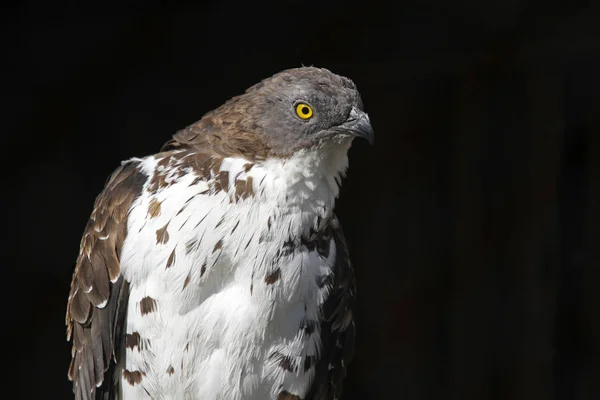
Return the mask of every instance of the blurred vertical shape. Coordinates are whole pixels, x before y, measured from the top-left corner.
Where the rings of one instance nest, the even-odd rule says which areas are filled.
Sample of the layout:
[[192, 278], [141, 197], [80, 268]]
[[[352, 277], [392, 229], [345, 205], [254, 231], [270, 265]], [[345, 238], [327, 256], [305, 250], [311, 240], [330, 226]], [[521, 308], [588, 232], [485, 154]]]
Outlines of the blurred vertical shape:
[[454, 374], [454, 396], [450, 398], [455, 400], [485, 398], [483, 390], [485, 386], [483, 377], [487, 375], [485, 370], [486, 344], [481, 340], [488, 335], [483, 331], [484, 323], [480, 315], [489, 303], [485, 297], [486, 271], [484, 255], [484, 238], [482, 234], [484, 213], [480, 187], [481, 175], [481, 164], [485, 113], [483, 109], [487, 92], [486, 83], [474, 68], [464, 76], [457, 100], [456, 120], [453, 124], [453, 145], [451, 151], [454, 157], [452, 167], [453, 173], [451, 187], [451, 212], [453, 216], [453, 226], [451, 240], [453, 249], [452, 260], [454, 275], [453, 285], [454, 297], [452, 301], [454, 314], [453, 351], [454, 365], [448, 365], [448, 372]]

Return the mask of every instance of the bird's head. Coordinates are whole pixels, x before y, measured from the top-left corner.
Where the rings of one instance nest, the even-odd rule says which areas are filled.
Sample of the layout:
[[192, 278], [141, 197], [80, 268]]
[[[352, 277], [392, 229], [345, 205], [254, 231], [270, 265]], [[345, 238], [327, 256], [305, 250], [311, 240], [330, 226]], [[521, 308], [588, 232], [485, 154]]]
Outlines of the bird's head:
[[304, 149], [316, 148], [341, 142], [347, 142], [354, 137], [365, 138], [372, 144], [374, 135], [368, 116], [363, 110], [363, 104], [359, 93], [354, 83], [349, 79], [335, 74], [325, 69], [310, 67], [303, 67], [283, 71], [251, 87], [241, 96], [237, 98], [238, 107], [246, 107], [246, 112], [254, 117], [254, 126], [273, 153], [288, 154]]
[[252, 159], [263, 159], [271, 157], [287, 157], [301, 151], [324, 148], [346, 150], [354, 137], [366, 138], [372, 144], [374, 136], [368, 116], [363, 110], [363, 105], [359, 92], [351, 80], [333, 73], [326, 69], [303, 67], [282, 71], [262, 81], [203, 116], [201, 120], [180, 131], [162, 149], [188, 148], [197, 151], [211, 150], [224, 156], [237, 155]]

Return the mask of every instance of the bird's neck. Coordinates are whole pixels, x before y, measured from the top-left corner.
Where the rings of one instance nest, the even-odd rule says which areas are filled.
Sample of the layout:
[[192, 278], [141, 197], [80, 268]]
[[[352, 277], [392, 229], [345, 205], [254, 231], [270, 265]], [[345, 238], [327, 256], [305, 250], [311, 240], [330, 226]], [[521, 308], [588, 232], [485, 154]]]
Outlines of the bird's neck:
[[271, 159], [258, 164], [254, 172], [257, 176], [258, 191], [267, 201], [274, 202], [281, 207], [299, 207], [304, 211], [313, 211], [322, 216], [330, 215], [339, 192], [341, 181], [345, 174], [348, 164], [347, 152], [352, 140], [348, 140], [343, 143], [316, 149], [302, 150], [285, 159]]
[[235, 202], [245, 199], [250, 202], [258, 201], [258, 205], [272, 207], [283, 212], [313, 213], [322, 217], [330, 216], [348, 165], [347, 153], [352, 139], [345, 139], [341, 142], [331, 143], [319, 148], [301, 150], [286, 158], [270, 158], [259, 161], [239, 156], [223, 157], [187, 151], [178, 151], [150, 157], [144, 160], [141, 167], [148, 175], [158, 191], [180, 181], [191, 190], [226, 192], [229, 199]]

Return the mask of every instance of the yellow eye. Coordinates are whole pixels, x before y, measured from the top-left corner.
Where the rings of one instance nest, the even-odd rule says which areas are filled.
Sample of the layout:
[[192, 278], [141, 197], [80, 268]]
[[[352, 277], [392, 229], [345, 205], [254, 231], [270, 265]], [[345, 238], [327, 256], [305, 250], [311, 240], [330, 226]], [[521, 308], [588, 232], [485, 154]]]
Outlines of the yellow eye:
[[296, 107], [296, 112], [298, 116], [302, 119], [307, 119], [312, 117], [313, 113], [313, 112], [312, 108], [308, 105], [304, 103], [298, 103]]

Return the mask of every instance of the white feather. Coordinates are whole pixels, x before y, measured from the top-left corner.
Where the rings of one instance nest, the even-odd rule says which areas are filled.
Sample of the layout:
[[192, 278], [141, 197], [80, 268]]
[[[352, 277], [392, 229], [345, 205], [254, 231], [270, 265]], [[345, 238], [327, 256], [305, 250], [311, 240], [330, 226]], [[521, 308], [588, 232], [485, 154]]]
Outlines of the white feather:
[[[335, 259], [335, 244], [331, 241], [329, 257], [325, 259], [305, 248], [273, 265], [277, 253], [289, 238], [299, 238], [310, 230], [317, 218], [331, 215], [339, 189], [336, 181], [347, 167], [348, 140], [344, 145], [300, 152], [289, 159], [274, 159], [255, 164], [247, 173], [244, 167], [249, 161], [242, 158], [226, 158], [221, 164], [221, 171], [228, 171], [230, 177], [227, 192], [200, 194], [211, 187], [211, 180], [190, 184], [198, 177], [190, 170], [180, 177], [173, 171], [165, 178], [171, 185], [152, 194], [146, 185], [142, 194], [131, 207], [128, 225], [128, 235], [122, 250], [122, 275], [131, 283], [126, 332], [139, 332], [142, 341], [139, 347], [127, 348], [125, 368], [130, 371], [144, 371], [142, 382], [133, 386], [122, 378], [123, 395], [126, 399], [137, 398], [169, 399], [190, 398], [236, 400], [274, 399], [282, 389], [304, 397], [314, 374], [314, 369], [292, 373], [278, 366], [270, 356], [275, 350], [296, 360], [319, 353], [320, 343], [319, 334], [305, 335], [300, 328], [306, 318], [316, 320], [327, 292], [317, 286], [317, 278], [330, 272]], [[239, 201], [230, 201], [235, 192], [234, 176], [238, 179], [252, 178], [254, 195]], [[152, 156], [142, 159], [140, 169], [150, 177], [157, 168], [158, 159]], [[156, 311], [143, 315], [140, 311], [140, 301], [147, 296], [156, 300]], [[152, 219], [147, 210], [151, 201], [160, 201], [160, 214]], [[165, 243], [157, 243], [156, 231], [166, 226], [169, 238]], [[280, 279], [272, 284], [265, 283], [265, 277], [280, 267]], [[173, 265], [165, 267], [173, 251], [175, 255]]]

